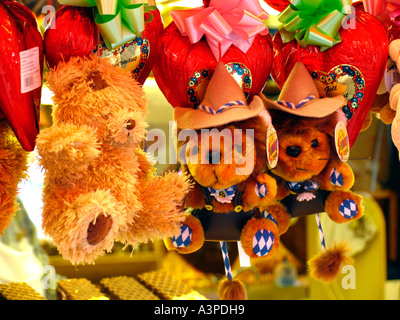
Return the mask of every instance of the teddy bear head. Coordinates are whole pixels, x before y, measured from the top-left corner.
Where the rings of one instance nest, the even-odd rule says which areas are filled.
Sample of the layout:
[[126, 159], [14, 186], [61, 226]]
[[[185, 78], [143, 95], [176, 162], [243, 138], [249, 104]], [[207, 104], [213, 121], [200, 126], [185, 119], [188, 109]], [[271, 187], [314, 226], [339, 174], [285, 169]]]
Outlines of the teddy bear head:
[[[259, 116], [253, 118], [224, 125], [208, 129], [192, 130], [185, 141], [178, 142], [179, 159], [188, 173], [192, 176], [194, 180], [202, 186], [217, 189], [225, 189], [238, 184], [255, 175], [263, 171], [266, 166], [266, 149], [267, 125], [263, 117]], [[185, 130], [178, 130], [180, 135], [184, 134]]]
[[277, 166], [271, 172], [287, 181], [303, 181], [319, 175], [331, 160], [338, 160], [334, 142], [334, 134], [336, 125], [340, 119], [344, 119], [341, 110], [323, 118], [316, 118], [302, 117], [276, 110], [270, 110], [272, 121], [278, 135], [279, 143], [279, 158]]
[[54, 93], [53, 99], [55, 106], [53, 110], [53, 120], [55, 125], [66, 124], [73, 124], [79, 126], [85, 125], [96, 134], [99, 144], [114, 146], [135, 146], [144, 138], [146, 131], [146, 124], [145, 120], [147, 109], [147, 104], [144, 92], [137, 82], [130, 76], [128, 72], [124, 73], [112, 66], [108, 60], [93, 55], [87, 58], [75, 57], [66, 62], [60, 63], [47, 77], [48, 86]]

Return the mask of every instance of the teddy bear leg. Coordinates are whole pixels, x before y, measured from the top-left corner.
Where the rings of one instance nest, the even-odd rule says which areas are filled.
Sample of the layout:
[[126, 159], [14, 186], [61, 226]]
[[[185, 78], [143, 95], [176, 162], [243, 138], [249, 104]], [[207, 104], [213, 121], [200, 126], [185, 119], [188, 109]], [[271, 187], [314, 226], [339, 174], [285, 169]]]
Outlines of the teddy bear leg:
[[205, 238], [204, 237], [204, 231], [200, 221], [195, 217], [189, 214], [181, 225], [180, 232], [175, 235], [164, 240], [165, 245], [168, 250], [175, 250], [183, 254], [187, 254], [192, 253], [198, 250], [203, 246]]
[[325, 203], [325, 210], [329, 216], [331, 220], [337, 223], [345, 223], [350, 221], [356, 219], [360, 218], [364, 213], [362, 203], [362, 197], [350, 191], [332, 191], [329, 195]]
[[[43, 224], [47, 232], [53, 237], [54, 241], [64, 258], [70, 260], [73, 264], [86, 263], [92, 263], [97, 256], [112, 249], [116, 235], [126, 225], [127, 215], [125, 206], [116, 200], [109, 190], [98, 190], [92, 192], [81, 194], [63, 208], [53, 208], [59, 212], [57, 221], [47, 219], [51, 214], [44, 215], [43, 220]], [[53, 209], [49, 207], [45, 207], [46, 212]]]
[[170, 237], [179, 231], [182, 222], [186, 216], [183, 207], [185, 196], [189, 192], [190, 186], [185, 176], [175, 172], [171, 172], [159, 177], [154, 177], [148, 183], [144, 182], [138, 184], [138, 197], [141, 203], [142, 207], [137, 213], [132, 222], [127, 227], [118, 237], [118, 241], [124, 243], [133, 245], [138, 242], [146, 242], [155, 238], [162, 239]]
[[268, 214], [262, 218], [258, 218], [254, 217], [249, 220], [246, 224], [242, 231], [240, 239], [243, 248], [246, 254], [251, 258], [259, 258], [268, 259], [274, 255], [278, 247], [279, 243], [279, 231], [276, 222], [272, 215]]

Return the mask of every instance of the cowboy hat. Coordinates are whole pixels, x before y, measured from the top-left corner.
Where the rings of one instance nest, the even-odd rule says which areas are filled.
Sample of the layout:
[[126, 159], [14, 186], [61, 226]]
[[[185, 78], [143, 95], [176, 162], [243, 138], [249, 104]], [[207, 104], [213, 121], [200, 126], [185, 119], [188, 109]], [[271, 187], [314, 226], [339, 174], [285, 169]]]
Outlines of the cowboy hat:
[[332, 97], [321, 98], [317, 88], [311, 76], [303, 63], [297, 62], [292, 70], [281, 91], [278, 101], [274, 101], [268, 100], [265, 96], [261, 96], [267, 109], [274, 109], [299, 116], [306, 117], [323, 118], [333, 113], [337, 110], [345, 105], [346, 101], [343, 95], [339, 95]]
[[216, 67], [205, 93], [204, 99], [196, 109], [187, 107], [178, 107], [174, 109], [174, 118], [177, 123], [177, 127], [183, 129], [194, 129], [194, 130], [219, 126], [233, 122], [245, 120], [257, 116], [260, 112], [264, 110], [264, 105], [262, 100], [259, 96], [255, 96], [249, 106], [242, 90], [234, 78], [229, 73], [223, 63], [219, 62]]

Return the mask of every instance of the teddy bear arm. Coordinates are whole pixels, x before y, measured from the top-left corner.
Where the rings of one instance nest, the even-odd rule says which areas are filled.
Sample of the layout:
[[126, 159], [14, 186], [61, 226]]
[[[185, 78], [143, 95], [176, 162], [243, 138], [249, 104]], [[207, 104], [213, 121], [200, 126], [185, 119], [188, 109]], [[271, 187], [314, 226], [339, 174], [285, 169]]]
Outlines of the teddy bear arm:
[[354, 174], [351, 168], [347, 163], [339, 161], [331, 161], [324, 170], [317, 178], [319, 182], [321, 188], [328, 191], [343, 190], [349, 190], [353, 186], [354, 182]]
[[147, 179], [155, 176], [156, 172], [156, 167], [155, 169], [154, 164], [144, 150], [140, 149], [141, 148], [136, 148], [135, 151], [139, 165], [139, 167], [138, 176], [139, 180]]
[[277, 190], [277, 185], [275, 179], [268, 175], [269, 174], [261, 173], [257, 175], [256, 179], [246, 183], [242, 199], [243, 199], [243, 203], [244, 209], [251, 209], [255, 207], [268, 205], [273, 202], [276, 196]]
[[100, 145], [95, 134], [92, 129], [86, 126], [77, 127], [76, 125], [68, 124], [55, 126], [42, 130], [38, 136], [37, 141], [37, 147], [39, 155], [39, 160], [41, 165], [51, 171], [51, 176], [67, 176], [70, 174], [77, 174], [86, 171], [88, 167], [100, 154]]
[[200, 185], [195, 184], [187, 195], [185, 201], [184, 207], [187, 208], [200, 209], [204, 208], [206, 204], [204, 195], [199, 186]]

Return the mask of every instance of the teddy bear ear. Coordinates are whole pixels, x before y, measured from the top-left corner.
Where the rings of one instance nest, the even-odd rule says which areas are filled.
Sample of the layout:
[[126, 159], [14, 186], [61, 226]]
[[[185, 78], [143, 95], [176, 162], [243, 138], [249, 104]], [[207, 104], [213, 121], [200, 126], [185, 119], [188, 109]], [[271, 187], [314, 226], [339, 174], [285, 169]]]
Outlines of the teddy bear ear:
[[84, 85], [87, 81], [87, 68], [84, 67], [85, 63], [84, 58], [78, 57], [73, 57], [67, 61], [60, 62], [55, 68], [51, 69], [46, 78], [47, 84], [49, 88], [54, 94], [53, 100], [57, 105], [64, 100], [68, 100], [74, 97], [79, 97], [84, 91], [90, 89]]
[[264, 108], [259, 115], [259, 117], [261, 117], [264, 121], [267, 126], [272, 126], [272, 119], [270, 114], [268, 110]]
[[54, 94], [54, 102], [58, 104], [63, 102], [67, 102], [71, 99], [75, 98], [80, 99], [83, 94], [103, 89], [108, 86], [106, 79], [106, 74], [111, 72], [110, 70], [112, 66], [106, 59], [101, 60], [101, 58], [95, 55], [92, 55], [88, 57], [73, 57], [65, 62], [61, 62], [53, 69], [49, 72], [46, 79], [48, 87]]

